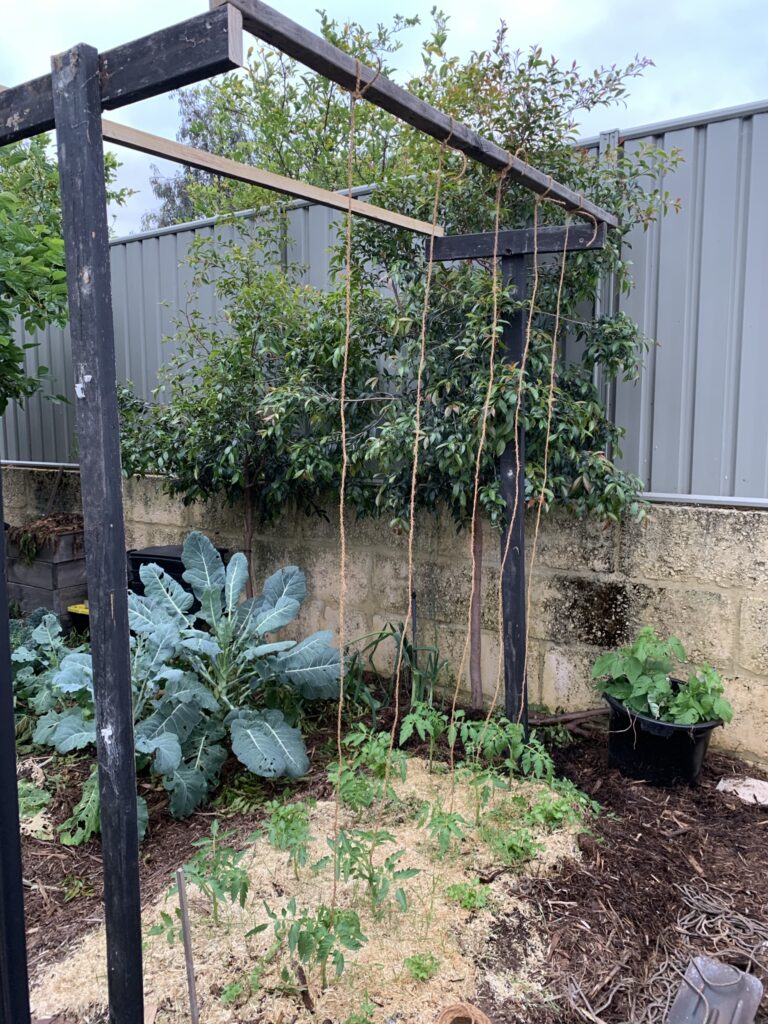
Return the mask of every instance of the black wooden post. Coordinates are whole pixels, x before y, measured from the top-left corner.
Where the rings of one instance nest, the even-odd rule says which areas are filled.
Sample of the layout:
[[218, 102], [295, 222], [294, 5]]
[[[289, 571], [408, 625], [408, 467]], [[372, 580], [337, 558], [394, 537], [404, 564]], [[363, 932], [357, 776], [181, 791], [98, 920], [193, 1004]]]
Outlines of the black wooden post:
[[82, 44], [52, 59], [52, 79], [68, 283], [72, 353], [75, 376], [76, 416], [86, 546], [100, 791], [110, 1024], [143, 1024], [142, 948], [138, 856], [137, 809], [127, 601], [127, 585], [109, 248], [102, 144], [99, 60], [96, 49]]
[[[502, 634], [505, 684], [505, 713], [509, 720], [522, 723], [527, 740], [529, 731], [526, 674], [526, 601], [524, 533], [525, 501], [525, 437], [520, 410], [516, 443], [508, 444], [499, 461], [500, 485], [506, 508], [506, 525], [501, 540], [501, 553], [503, 561], [501, 588], [503, 620]], [[439, 237], [432, 241], [428, 250], [429, 258], [436, 261], [479, 260], [501, 256], [503, 285], [514, 284], [517, 299], [528, 299], [528, 260], [533, 255], [602, 249], [606, 242], [606, 223], [597, 225], [551, 226]], [[528, 312], [524, 308], [515, 312], [504, 328], [502, 342], [504, 362], [520, 366], [524, 353]], [[244, 4], [252, 0], [237, 0]]]
[[9, 638], [9, 615], [6, 574], [5, 530], [3, 524], [2, 472], [0, 470], [0, 1022], [19, 1022], [25, 1024], [30, 1019], [27, 968], [17, 785], [14, 711]]
[[[525, 437], [521, 408], [518, 412], [518, 428], [516, 442], [507, 445], [499, 460], [500, 487], [506, 505], [507, 521], [501, 538], [502, 574], [501, 582], [505, 687], [505, 714], [510, 721], [522, 723], [526, 740], [529, 734], [528, 717], [528, 695], [525, 675], [526, 663], [526, 604], [524, 527], [525, 505]], [[527, 316], [524, 308], [516, 311], [503, 329], [503, 360], [508, 364], [521, 365], [525, 344]], [[505, 287], [514, 283], [517, 299], [528, 298], [528, 263], [525, 255], [502, 256], [502, 280]]]

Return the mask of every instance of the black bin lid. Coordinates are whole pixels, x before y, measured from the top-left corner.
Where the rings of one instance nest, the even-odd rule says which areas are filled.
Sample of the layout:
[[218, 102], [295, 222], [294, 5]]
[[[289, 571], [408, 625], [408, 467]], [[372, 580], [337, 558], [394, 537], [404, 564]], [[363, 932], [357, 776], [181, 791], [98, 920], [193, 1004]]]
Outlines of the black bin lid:
[[182, 545], [168, 545], [164, 546], [153, 546], [140, 549], [132, 549], [127, 552], [128, 556], [151, 557], [180, 558], [183, 550]]

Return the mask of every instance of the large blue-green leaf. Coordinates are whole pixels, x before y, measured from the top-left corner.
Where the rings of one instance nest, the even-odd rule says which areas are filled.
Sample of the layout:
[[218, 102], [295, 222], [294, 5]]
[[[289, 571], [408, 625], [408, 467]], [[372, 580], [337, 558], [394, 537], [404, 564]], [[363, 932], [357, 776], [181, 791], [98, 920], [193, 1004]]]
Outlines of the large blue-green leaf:
[[63, 714], [60, 718], [51, 739], [58, 753], [64, 754], [96, 744], [96, 732], [94, 722], [84, 720], [81, 709], [76, 709]]
[[261, 644], [248, 648], [243, 652], [243, 656], [248, 660], [267, 656], [290, 650], [296, 646], [296, 641], [289, 640]]
[[128, 613], [130, 629], [138, 635], [149, 635], [155, 632], [161, 622], [168, 621], [168, 617], [163, 611], [156, 608], [148, 598], [129, 592], [128, 597]]
[[151, 637], [141, 636], [136, 639], [132, 660], [132, 673], [134, 681], [147, 680], [160, 680], [165, 672], [172, 671], [167, 667], [167, 662], [175, 657], [177, 651], [178, 631], [173, 623], [167, 623], [157, 630]]
[[161, 709], [167, 707], [174, 703], [190, 704], [199, 708], [213, 712], [219, 711], [219, 703], [207, 687], [191, 672], [176, 674], [168, 681], [159, 705]]
[[181, 641], [180, 646], [186, 650], [196, 654], [203, 654], [213, 658], [220, 653], [220, 648], [218, 644], [206, 634], [201, 632], [196, 632], [193, 634], [187, 633]]
[[182, 577], [191, 587], [200, 602], [205, 591], [222, 591], [225, 581], [225, 572], [221, 557], [209, 538], [198, 531], [193, 531], [186, 539], [183, 546], [182, 559], [185, 569]]
[[231, 558], [227, 566], [224, 593], [224, 603], [227, 614], [232, 615], [237, 607], [239, 600], [248, 578], [248, 566], [246, 556], [241, 552], [236, 552]]
[[192, 617], [187, 614], [192, 605], [194, 599], [192, 593], [186, 590], [174, 579], [155, 563], [140, 565], [140, 576], [145, 589], [145, 595], [160, 612], [183, 628], [190, 623]]
[[298, 615], [300, 608], [300, 603], [293, 598], [281, 595], [274, 604], [268, 604], [256, 611], [252, 618], [252, 628], [257, 634], [262, 635], [276, 631], [290, 622]]
[[163, 785], [170, 794], [169, 807], [172, 815], [177, 818], [183, 818], [188, 816], [205, 801], [208, 793], [208, 784], [204, 773], [200, 768], [182, 764], [175, 771], [164, 778]]
[[174, 734], [182, 744], [202, 720], [203, 716], [199, 708], [191, 704], [173, 703], [158, 709], [136, 726], [136, 735], [150, 740], [166, 732]]
[[51, 686], [45, 685], [40, 685], [37, 691], [29, 700], [30, 705], [38, 716], [41, 716], [55, 708], [60, 700], [60, 695]]
[[52, 677], [52, 684], [63, 693], [74, 693], [84, 691], [93, 694], [93, 672], [91, 655], [83, 653], [73, 653], [66, 656], [62, 661], [59, 669]]
[[138, 752], [154, 756], [154, 770], [159, 774], [163, 775], [171, 773], [182, 763], [182, 749], [177, 735], [169, 731], [164, 731], [153, 736], [149, 736], [137, 733], [135, 740], [135, 747]]
[[282, 568], [274, 573], [266, 581], [262, 590], [263, 597], [268, 604], [275, 605], [282, 596], [297, 601], [300, 605], [306, 596], [306, 576], [297, 566], [290, 565]]
[[43, 618], [39, 625], [32, 631], [31, 636], [34, 641], [41, 646], [48, 648], [52, 647], [56, 647], [62, 632], [61, 625], [56, 615], [52, 614], [47, 614]]
[[34, 744], [42, 746], [53, 745], [53, 737], [63, 714], [54, 710], [49, 710], [38, 719], [32, 739]]
[[331, 646], [333, 635], [331, 631], [319, 631], [304, 639], [290, 650], [278, 655], [276, 659], [276, 667], [306, 699], [335, 699], [339, 696], [340, 656], [339, 649]]
[[211, 785], [227, 757], [227, 751], [218, 743], [227, 735], [227, 731], [223, 723], [217, 718], [205, 718], [185, 741], [183, 745], [184, 761], [189, 765], [202, 768]]
[[185, 745], [185, 760], [188, 765], [202, 771], [209, 786], [215, 785], [218, 780], [219, 774], [228, 756], [227, 750], [217, 742], [226, 735], [226, 731], [218, 721], [206, 721], [203, 726], [192, 735]]
[[34, 652], [23, 646], [14, 649], [11, 658], [13, 662], [22, 663], [33, 663], [37, 661], [38, 655]]
[[257, 598], [251, 598], [245, 601], [238, 606], [234, 615], [235, 629], [236, 634], [241, 638], [249, 637], [255, 633], [255, 623], [257, 614], [265, 607], [267, 603], [262, 595]]
[[267, 778], [287, 776], [295, 778], [303, 776], [309, 768], [309, 762], [300, 730], [289, 726], [280, 710], [275, 709], [242, 712], [230, 721], [233, 752], [249, 771]]
[[223, 613], [223, 598], [222, 591], [220, 587], [206, 589], [199, 597], [200, 605], [198, 616], [214, 630], [218, 628], [221, 622]]

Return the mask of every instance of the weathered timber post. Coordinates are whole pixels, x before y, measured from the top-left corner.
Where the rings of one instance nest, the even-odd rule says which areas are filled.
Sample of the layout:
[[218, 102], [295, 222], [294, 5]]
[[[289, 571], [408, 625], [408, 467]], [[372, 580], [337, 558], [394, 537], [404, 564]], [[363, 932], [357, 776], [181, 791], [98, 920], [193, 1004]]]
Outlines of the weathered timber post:
[[[529, 734], [528, 715], [528, 689], [526, 683], [526, 595], [524, 529], [525, 507], [525, 434], [521, 408], [516, 411], [518, 425], [516, 441], [507, 444], [499, 459], [500, 486], [506, 509], [506, 523], [501, 535], [501, 589], [503, 632], [505, 715], [510, 721], [522, 723], [526, 742]], [[503, 360], [508, 365], [521, 366], [525, 347], [527, 314], [525, 308], [518, 308], [502, 330]], [[521, 301], [528, 298], [528, 260], [524, 254], [501, 257], [502, 280], [504, 287], [514, 284], [517, 298]]]
[[30, 1021], [28, 990], [27, 965], [17, 785], [14, 706], [11, 672], [8, 599], [7, 595], [5, 537], [3, 514], [2, 475], [0, 471], [0, 1024]]
[[83, 512], [85, 528], [101, 818], [110, 1024], [143, 1024], [142, 950], [138, 856], [137, 807], [127, 599], [127, 579], [109, 250], [101, 118], [99, 59], [96, 49], [82, 44], [52, 59], [52, 80], [66, 258]]

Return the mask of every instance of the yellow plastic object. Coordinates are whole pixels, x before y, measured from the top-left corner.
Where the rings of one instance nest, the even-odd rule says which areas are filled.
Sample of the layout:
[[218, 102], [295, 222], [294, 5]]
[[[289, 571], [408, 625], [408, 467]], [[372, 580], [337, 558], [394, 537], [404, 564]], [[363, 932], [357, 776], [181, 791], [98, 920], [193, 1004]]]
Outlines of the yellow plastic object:
[[89, 616], [89, 608], [87, 603], [82, 603], [68, 606], [67, 611], [72, 614]]

